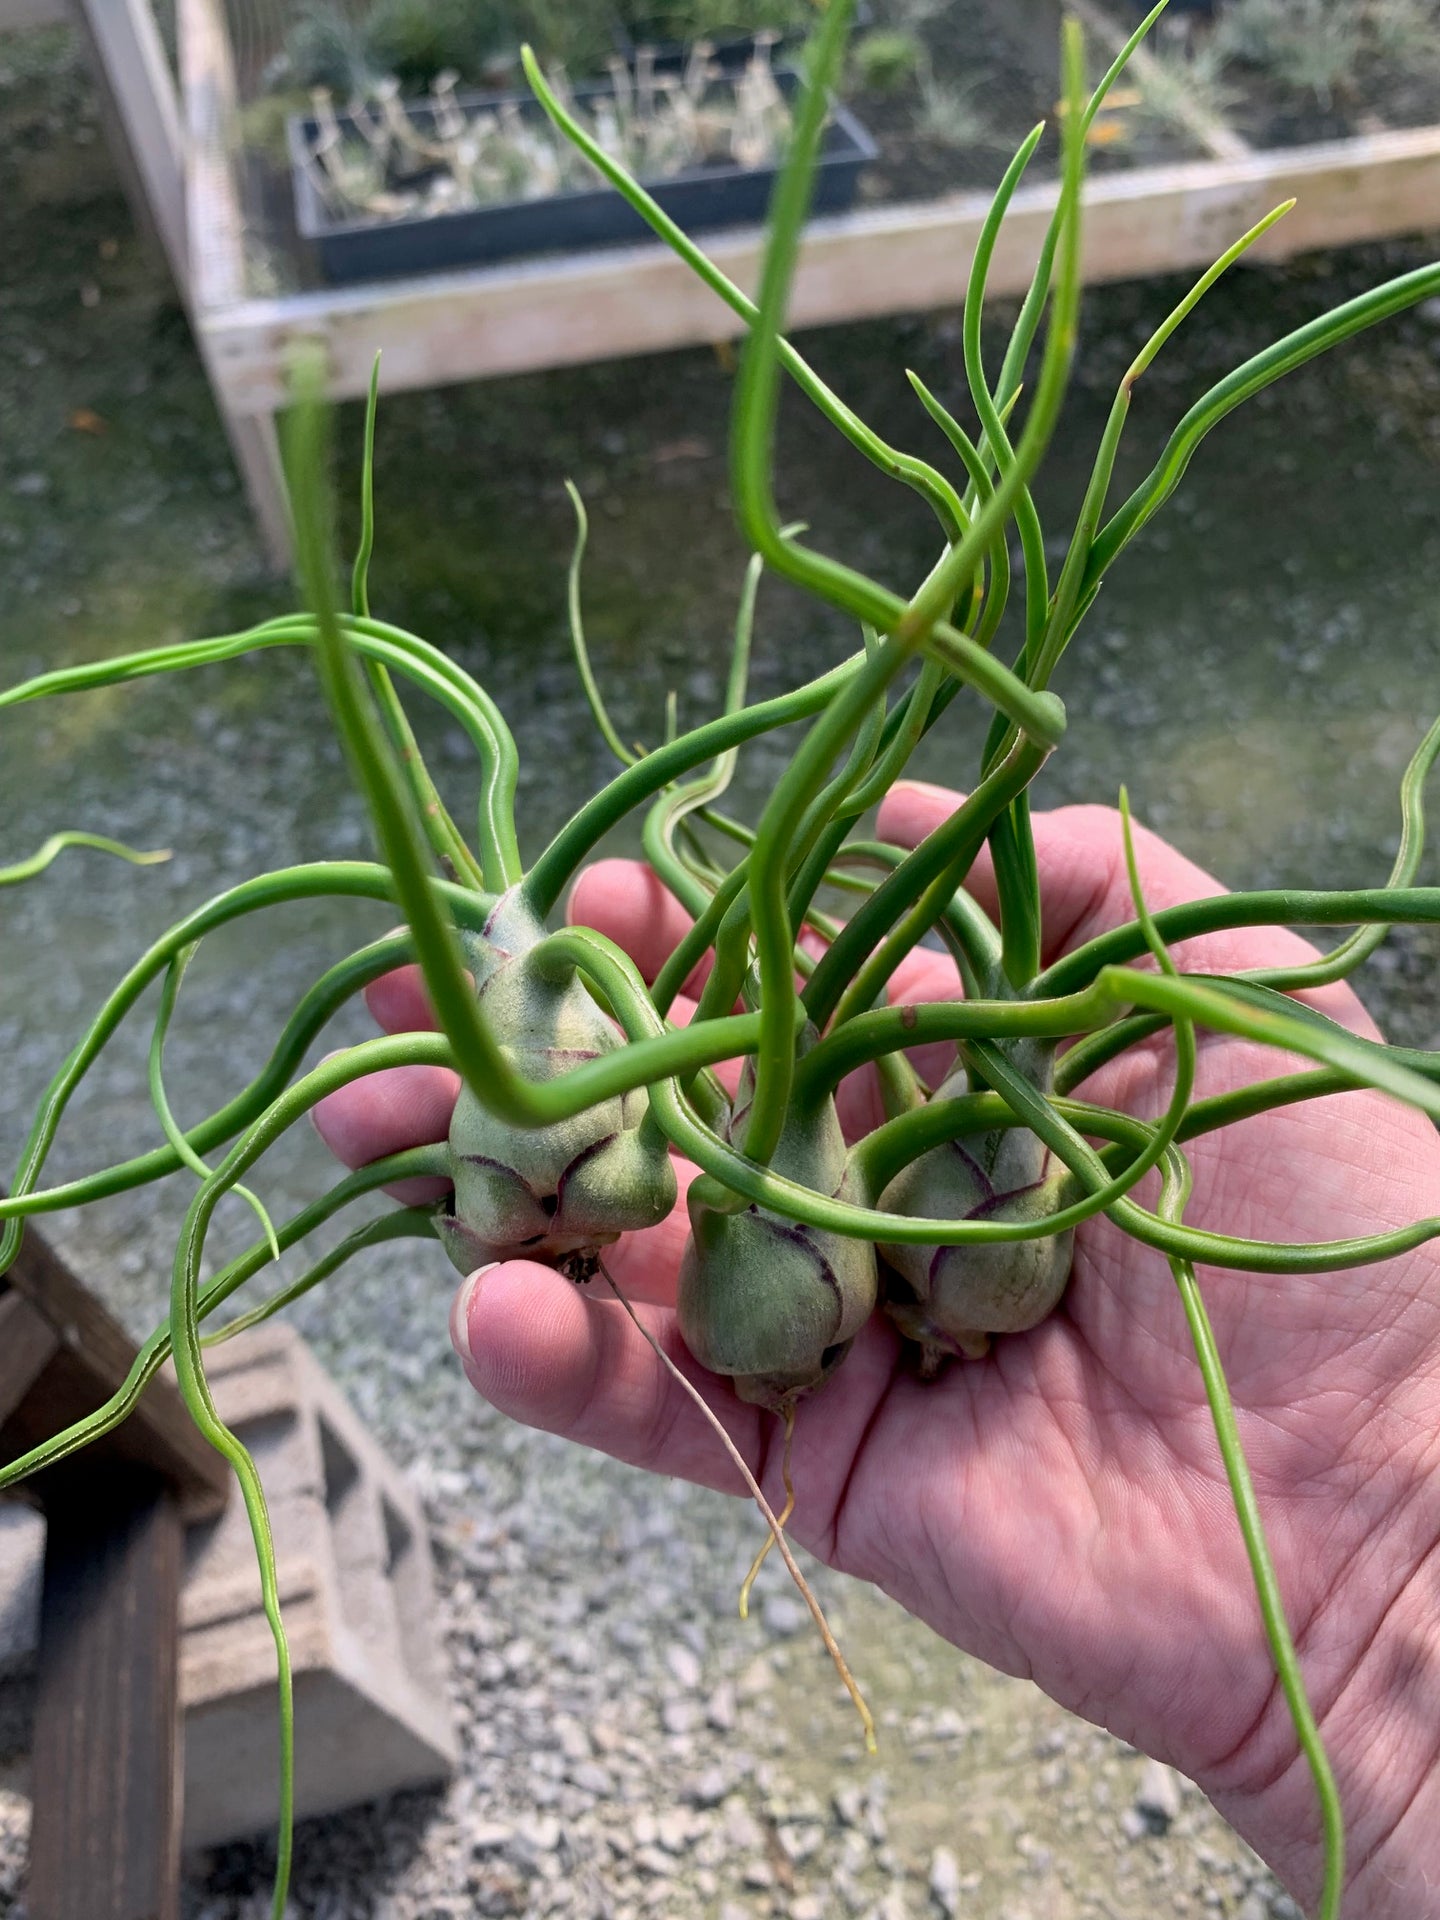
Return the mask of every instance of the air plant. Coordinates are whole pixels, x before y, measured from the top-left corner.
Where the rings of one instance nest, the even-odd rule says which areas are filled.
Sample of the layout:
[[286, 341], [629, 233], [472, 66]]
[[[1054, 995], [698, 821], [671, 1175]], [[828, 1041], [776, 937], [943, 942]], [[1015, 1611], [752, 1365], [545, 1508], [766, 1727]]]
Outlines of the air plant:
[[[549, 118], [749, 329], [733, 411], [733, 493], [752, 558], [740, 600], [726, 709], [705, 724], [632, 751], [610, 723], [585, 652], [580, 585], [587, 527], [578, 497], [569, 604], [578, 670], [621, 769], [525, 868], [515, 824], [517, 747], [486, 691], [434, 647], [370, 613], [372, 386], [350, 611], [337, 607], [322, 411], [304, 399], [289, 421], [292, 495], [304, 610], [238, 633], [43, 674], [0, 693], [0, 709], [289, 645], [308, 650], [376, 831], [377, 860], [320, 862], [261, 875], [204, 903], [153, 943], [118, 984], [52, 1080], [0, 1213], [0, 1272], [32, 1216], [92, 1202], [187, 1169], [198, 1179], [175, 1254], [169, 1315], [110, 1404], [0, 1470], [4, 1490], [117, 1426], [168, 1356], [196, 1423], [236, 1468], [260, 1561], [281, 1686], [279, 1916], [289, 1874], [293, 1730], [287, 1656], [263, 1491], [249, 1454], [218, 1418], [205, 1383], [204, 1347], [294, 1302], [362, 1248], [408, 1237], [439, 1240], [461, 1265], [523, 1249], [586, 1282], [619, 1232], [659, 1219], [672, 1203], [671, 1148], [698, 1163], [679, 1312], [692, 1351], [790, 1424], [879, 1301], [933, 1369], [1033, 1323], [1064, 1289], [1071, 1229], [1098, 1213], [1170, 1262], [1195, 1345], [1277, 1672], [1320, 1798], [1325, 1836], [1324, 1916], [1338, 1913], [1345, 1839], [1334, 1784], [1308, 1703], [1193, 1264], [1298, 1276], [1381, 1261], [1440, 1234], [1435, 1218], [1341, 1242], [1278, 1245], [1186, 1225], [1187, 1142], [1266, 1109], [1352, 1087], [1373, 1087], [1440, 1119], [1440, 1056], [1361, 1040], [1290, 996], [1353, 973], [1395, 923], [1440, 922], [1440, 889], [1417, 887], [1424, 779], [1440, 747], [1440, 722], [1419, 741], [1402, 790], [1403, 837], [1389, 880], [1371, 889], [1235, 893], [1149, 914], [1132, 871], [1135, 920], [1044, 967], [1028, 790], [1066, 729], [1050, 680], [1112, 565], [1177, 488], [1200, 441], [1248, 397], [1362, 330], [1440, 291], [1440, 266], [1409, 273], [1317, 318], [1237, 368], [1189, 407], [1150, 473], [1118, 507], [1108, 497], [1134, 384], [1215, 281], [1288, 209], [1279, 206], [1226, 250], [1143, 346], [1122, 380], [1058, 575], [1031, 492], [1065, 392], [1079, 308], [1081, 187], [1087, 132], [1157, 7], [1086, 101], [1078, 28], [1066, 29], [1062, 168], [1055, 211], [998, 373], [983, 362], [980, 327], [988, 264], [1041, 130], [1028, 137], [1001, 181], [977, 248], [963, 317], [964, 363], [975, 434], [916, 379], [916, 394], [958, 463], [954, 474], [884, 442], [822, 381], [781, 330], [830, 88], [842, 61], [849, 4], [830, 0], [774, 202], [760, 290], [753, 303], [675, 227], [526, 59]], [[337, 963], [303, 996], [255, 1079], [182, 1135], [164, 1100], [164, 1044], [186, 958], [213, 928], [289, 900], [339, 895], [371, 899], [406, 923]], [[200, 1284], [212, 1214], [265, 1150], [335, 1088], [397, 1063], [447, 1063], [465, 1082], [448, 1143], [395, 1154], [348, 1176]], [[938, 519], [938, 556], [908, 596], [821, 552], [777, 520], [769, 477], [781, 378], [788, 378], [856, 451], [923, 498]], [[73, 1093], [121, 1022], [153, 983], [163, 987], [150, 1064], [164, 1142], [86, 1177], [44, 1187], [46, 1157]], [[598, 932], [546, 927], [567, 885], [607, 832], [640, 809], [649, 858], [695, 922], [652, 984]], [[866, 837], [860, 822], [957, 697], [986, 704], [990, 733], [966, 802], [911, 853]], [[749, 703], [745, 680], [759, 578], [768, 569], [857, 623], [859, 648], [792, 693]], [[1177, 972], [1169, 947], [1203, 932], [1257, 923], [1356, 928], [1328, 957], [1264, 974], [1203, 978]], [[441, 1030], [373, 1040], [299, 1071], [324, 1024], [367, 983], [418, 959]], [[446, 1174], [451, 1197], [370, 1217], [267, 1298], [210, 1332], [218, 1312], [281, 1255], [385, 1184]], [[477, 837], [463, 835], [419, 755], [396, 681], [439, 703], [473, 742], [480, 775]], [[1170, 1105], [1151, 1123], [1074, 1097], [1096, 1066], [1168, 1032], [1176, 1059]], [[1238, 1035], [1314, 1063], [1220, 1098], [1192, 1099], [1196, 1032]], [[805, 733], [752, 828], [721, 811], [737, 753], [762, 736], [798, 722]], [[967, 997], [951, 1004], [889, 1005], [886, 991], [904, 957], [934, 932], [953, 953]], [[847, 1148], [836, 1121], [835, 1088], [867, 1062], [879, 1068], [890, 1117]], [[927, 1087], [905, 1050], [941, 1041], [958, 1048], [956, 1070]], [[964, 889], [972, 864], [988, 844], [997, 881], [998, 925]], [[675, 994], [704, 960], [711, 968], [691, 1024], [670, 1023]], [[995, 649], [1012, 598], [1022, 633], [1009, 666]], [[820, 909], [827, 884], [857, 903], [843, 924]], [[733, 1099], [711, 1069], [739, 1057], [747, 1064]], [[1134, 1197], [1152, 1170], [1163, 1184], [1157, 1208]], [[793, 1568], [780, 1522], [756, 1489], [773, 1538]]]

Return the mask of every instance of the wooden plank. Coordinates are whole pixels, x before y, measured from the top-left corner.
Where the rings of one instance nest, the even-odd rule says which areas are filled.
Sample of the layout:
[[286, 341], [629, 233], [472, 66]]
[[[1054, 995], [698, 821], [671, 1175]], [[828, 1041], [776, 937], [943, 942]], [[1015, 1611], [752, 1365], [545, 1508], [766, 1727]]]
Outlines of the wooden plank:
[[220, 0], [178, 0], [176, 20], [186, 154], [185, 190], [188, 239], [187, 302], [195, 313], [224, 308], [243, 299], [245, 287], [244, 226], [236, 162], [236, 79]]
[[223, 422], [256, 522], [266, 557], [278, 573], [287, 570], [291, 554], [291, 524], [275, 415], [240, 413], [212, 372], [209, 376], [221, 410]]
[[[36, 1383], [5, 1419], [2, 1440], [7, 1458], [22, 1453], [95, 1409], [124, 1381], [135, 1356], [135, 1346], [118, 1322], [103, 1308], [32, 1228], [6, 1277], [12, 1291], [28, 1302], [57, 1335], [56, 1350]], [[154, 1381], [129, 1419], [111, 1436], [87, 1453], [86, 1458], [120, 1460], [144, 1467], [178, 1488], [189, 1517], [220, 1511], [230, 1490], [227, 1466], [196, 1430], [175, 1386], [163, 1378]]]
[[5, 1283], [0, 1280], [0, 1428], [24, 1399], [59, 1346], [59, 1336], [55, 1330], [21, 1294], [5, 1288]]
[[33, 1815], [27, 1909], [31, 1920], [177, 1920], [179, 1871], [178, 1605], [183, 1549], [179, 1504], [172, 1492], [149, 1476], [111, 1474], [76, 1470], [49, 1501], [32, 1766]]
[[72, 18], [88, 53], [101, 98], [107, 141], [138, 225], [155, 233], [177, 285], [183, 287], [186, 273], [184, 159], [177, 92], [148, 0], [70, 0]]
[[[739, 321], [658, 244], [234, 304], [198, 314], [213, 377], [236, 411], [267, 414], [282, 404], [285, 351], [299, 335], [326, 343], [336, 397], [363, 393], [375, 351], [383, 347], [387, 388], [426, 386], [717, 341], [742, 331]], [[1254, 248], [1252, 258], [1273, 261], [1304, 251], [1440, 225], [1440, 126], [1267, 153], [1108, 175], [1087, 188], [1084, 265], [1089, 281], [1121, 279], [1206, 265], [1278, 201], [1295, 194], [1300, 204]], [[807, 233], [790, 312], [796, 328], [961, 303], [986, 201], [968, 193], [921, 205], [890, 206], [817, 221]], [[1012, 295], [1024, 289], [1054, 203], [1054, 183], [1020, 188], [991, 267], [989, 291]], [[706, 250], [741, 286], [754, 287], [762, 242], [758, 230], [707, 236]]]
[[291, 529], [272, 409], [240, 408], [224, 370], [216, 365], [212, 342], [199, 323], [201, 315], [226, 309], [243, 300], [245, 288], [244, 217], [241, 201], [235, 132], [237, 89], [232, 55], [219, 0], [177, 0], [177, 34], [185, 115], [187, 161], [185, 187], [189, 248], [185, 278], [185, 298], [211, 386], [269, 562], [279, 572], [289, 565]]

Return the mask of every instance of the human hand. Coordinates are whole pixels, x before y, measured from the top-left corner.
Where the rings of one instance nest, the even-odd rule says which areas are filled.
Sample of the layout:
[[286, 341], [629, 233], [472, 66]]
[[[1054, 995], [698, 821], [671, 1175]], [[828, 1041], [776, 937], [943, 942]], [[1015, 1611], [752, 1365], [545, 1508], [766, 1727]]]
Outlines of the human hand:
[[[1166, 1261], [1098, 1218], [1078, 1230], [1071, 1287], [1051, 1320], [925, 1385], [913, 1378], [894, 1330], [877, 1316], [795, 1425], [796, 1538], [831, 1564], [878, 1584], [949, 1639], [1192, 1776], [1302, 1899], [1320, 1885], [1319, 1823], [1312, 1787], [1276, 1684], [1198, 1370]], [[1311, 1697], [1335, 1765], [1351, 1840], [1347, 1914], [1417, 1914], [1440, 1867], [1440, 1691], [1433, 1570], [1440, 1530], [1440, 1256], [1432, 1243], [1380, 1266], [1301, 1278], [1201, 1269], [1206, 1296]], [[456, 1300], [452, 1332], [471, 1383], [505, 1413], [650, 1468], [739, 1492], [714, 1436], [619, 1307], [530, 1262], [506, 1261], [467, 1281]], [[1318, 1240], [1368, 1233], [1440, 1210], [1440, 1141], [1428, 1120], [1378, 1095], [1356, 1092], [1280, 1109], [1194, 1141], [1189, 1223], [1259, 1239]], [[1083, 806], [1034, 817], [1049, 959], [1133, 917], [1117, 813]], [[778, 1492], [778, 1425], [689, 1361], [673, 1322], [674, 1283], [687, 1228], [683, 1207], [658, 1229], [624, 1238], [606, 1259], [654, 1335], [705, 1393], [764, 1485]], [[336, 1094], [317, 1117], [327, 1141], [351, 1165], [445, 1133], [456, 1080], [433, 1069], [404, 1069]], [[581, 876], [570, 916], [617, 939], [649, 978], [685, 929], [685, 915], [643, 867], [611, 860]], [[1085, 1097], [1153, 1119], [1168, 1097], [1174, 1050], [1161, 1038], [1107, 1066], [1082, 1089]], [[1217, 972], [1296, 963], [1314, 950], [1283, 929], [1215, 933], [1175, 948], [1180, 966]], [[1136, 843], [1146, 901], [1157, 909], [1221, 891], [1212, 879], [1143, 829]], [[1202, 1034], [1196, 1097], [1219, 1093], [1285, 1069], [1268, 1049]], [[905, 784], [885, 802], [880, 835], [913, 846], [956, 804], [952, 794]], [[371, 1008], [390, 1031], [432, 1024], [412, 970], [376, 983]], [[947, 962], [919, 952], [891, 998], [915, 1000], [959, 993]], [[1357, 1032], [1375, 1032], [1351, 990], [1337, 985], [1305, 997]], [[859, 1076], [842, 1091], [853, 1131], [873, 1123], [871, 1082]], [[982, 864], [969, 884], [993, 913], [993, 882]]]

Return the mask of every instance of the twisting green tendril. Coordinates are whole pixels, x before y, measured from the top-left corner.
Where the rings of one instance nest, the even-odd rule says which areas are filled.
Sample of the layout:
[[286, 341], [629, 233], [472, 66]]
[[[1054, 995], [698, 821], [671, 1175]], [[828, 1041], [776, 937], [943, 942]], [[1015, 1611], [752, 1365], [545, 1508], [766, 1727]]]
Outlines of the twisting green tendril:
[[572, 481], [567, 478], [564, 485], [575, 515], [576, 533], [568, 574], [567, 605], [573, 656], [584, 694], [595, 724], [606, 744], [623, 766], [631, 766], [639, 756], [624, 744], [613, 724], [594, 676], [584, 630], [581, 594], [581, 570], [588, 540], [588, 518], [581, 495]]
[[[1440, 888], [1397, 887], [1344, 890], [1277, 889], [1215, 895], [1158, 911], [1154, 918], [1168, 944], [1174, 945], [1205, 934], [1255, 926], [1301, 927], [1305, 926], [1433, 924], [1440, 922]], [[1037, 999], [1073, 993], [1092, 982], [1107, 965], [1121, 965], [1146, 950], [1142, 931], [1135, 922], [1100, 935], [1056, 961], [1035, 980], [1029, 992]], [[1300, 984], [1322, 984], [1311, 976]]]
[[671, 745], [649, 753], [584, 805], [557, 835], [526, 875], [521, 891], [538, 918], [551, 912], [577, 869], [614, 825], [673, 781], [728, 749], [822, 711], [864, 656], [854, 656], [801, 688], [707, 723]]
[[[197, 942], [179, 952], [171, 962], [165, 977], [149, 1052], [148, 1078], [151, 1101], [168, 1142], [182, 1164], [203, 1180], [211, 1178], [211, 1169], [191, 1146], [175, 1120], [164, 1085], [163, 1068], [163, 1049], [183, 976], [198, 947]], [[274, 1226], [262, 1202], [248, 1187], [237, 1186], [235, 1191], [252, 1209], [264, 1230], [273, 1260], [280, 1261], [280, 1249]]]
[[1225, 417], [1248, 398], [1328, 349], [1440, 292], [1440, 265], [1414, 270], [1360, 296], [1304, 325], [1252, 358], [1206, 393], [1179, 422], [1153, 471], [1109, 521], [1095, 540], [1085, 574], [1086, 587], [1098, 582], [1116, 556], [1173, 493], [1200, 442]]
[[[130, 1414], [171, 1353], [168, 1319], [141, 1347], [123, 1384], [101, 1408], [56, 1437], [46, 1440], [11, 1462], [0, 1464], [0, 1492], [15, 1487], [33, 1475], [59, 1463], [114, 1431]], [[446, 1175], [449, 1170], [444, 1148], [424, 1147], [386, 1157], [351, 1174], [276, 1230], [282, 1254], [354, 1201], [390, 1183], [418, 1177]], [[201, 1323], [272, 1259], [269, 1241], [263, 1240], [226, 1265], [206, 1286], [197, 1299], [197, 1319]]]
[[[1393, 1257], [1440, 1235], [1440, 1218], [1431, 1217], [1385, 1233], [1339, 1241], [1300, 1243], [1258, 1241], [1174, 1225], [1127, 1199], [1108, 1208], [1109, 1216], [1134, 1238], [1161, 1251], [1204, 1264], [1250, 1271], [1297, 1274], [1341, 1271]], [[1095, 1191], [1106, 1182], [1106, 1166], [1083, 1136], [1090, 1133], [1123, 1141], [1133, 1136], [1143, 1144], [1148, 1130], [1127, 1116], [1065, 1100], [1046, 1101], [1008, 1066], [999, 1050], [977, 1041], [966, 1048], [982, 1061], [986, 1079], [1002, 1093], [1004, 1102], [1029, 1126], [1084, 1185]]]
[[[296, 1072], [312, 1042], [332, 1017], [355, 993], [413, 956], [413, 945], [407, 928], [368, 945], [327, 971], [304, 995], [282, 1029], [265, 1067], [249, 1086], [213, 1114], [187, 1131], [185, 1139], [196, 1153], [228, 1141], [260, 1113]], [[167, 1146], [116, 1164], [100, 1172], [26, 1194], [16, 1203], [16, 1216], [77, 1206], [124, 1191], [175, 1172], [183, 1163], [178, 1154]]]
[[101, 851], [136, 866], [147, 866], [162, 863], [171, 858], [171, 850], [139, 851], [113, 839], [82, 831], [62, 831], [50, 836], [33, 855], [8, 867], [0, 867], [0, 886], [21, 883], [40, 874], [65, 850], [78, 847]]
[[1212, 1029], [1313, 1058], [1319, 1062], [1363, 1077], [1372, 1086], [1440, 1120], [1440, 1093], [1410, 1069], [1398, 1064], [1391, 1049], [1309, 1017], [1310, 1009], [1277, 1010], [1248, 1005], [1240, 983], [1212, 984], [1189, 978], [1154, 978], [1129, 969], [1105, 968], [1097, 979], [1096, 987], [1116, 1000], [1190, 1018]]
[[[514, 825], [514, 798], [519, 763], [513, 737], [490, 697], [440, 650], [399, 629], [371, 619], [350, 617], [342, 621], [361, 654], [403, 674], [445, 706], [472, 739], [482, 766], [478, 837], [487, 862], [488, 885], [497, 892], [515, 883], [522, 874]], [[278, 645], [313, 646], [314, 621], [304, 615], [283, 617], [233, 635], [152, 649], [105, 661], [47, 672], [0, 693], [0, 710], [39, 698], [112, 686], [149, 676], [235, 660], [250, 652]]]
[[[757, 305], [724, 275], [609, 153], [569, 113], [549, 85], [529, 46], [520, 51], [527, 81], [552, 122], [707, 287], [751, 328], [757, 319]], [[911, 487], [929, 503], [950, 540], [954, 538], [964, 517], [959, 497], [944, 476], [924, 462], [892, 448], [832, 392], [788, 341], [781, 341], [779, 352], [785, 370], [815, 407], [879, 470]]]
[[[1172, 1256], [1169, 1260], [1197, 1356], [1219, 1448], [1251, 1570], [1265, 1632], [1280, 1685], [1319, 1800], [1323, 1830], [1324, 1878], [1317, 1920], [1338, 1920], [1343, 1893], [1346, 1849], [1344, 1819], [1334, 1776], [1304, 1683], [1217, 1344], [1192, 1263]], [[1179, 1225], [1190, 1190], [1190, 1170], [1182, 1156], [1172, 1150], [1170, 1170], [1162, 1185], [1160, 1212], [1166, 1220]]]
[[[0, 1237], [0, 1273], [7, 1269], [19, 1246], [24, 1214], [41, 1209], [29, 1202], [64, 1112], [83, 1077], [145, 988], [164, 972], [176, 954], [220, 925], [279, 902], [318, 897], [359, 897], [395, 904], [396, 890], [388, 870], [368, 863], [326, 862], [277, 871], [227, 890], [172, 927], [132, 966], [53, 1079], [41, 1101], [9, 1195], [0, 1199], [0, 1219], [7, 1223]], [[439, 881], [432, 883], [463, 925], [482, 925], [489, 902], [468, 890]], [[171, 1156], [163, 1169], [171, 1172], [179, 1162]]]
[[[485, 868], [474, 857], [444, 805], [426, 767], [405, 711], [385, 665], [372, 661], [366, 665], [370, 683], [408, 777], [434, 852], [451, 870], [455, 878], [483, 890], [486, 884]], [[357, 619], [369, 619], [368, 572], [374, 541], [373, 473], [380, 362], [379, 352], [373, 360], [366, 407], [361, 478], [361, 531], [352, 573], [352, 612]], [[492, 859], [490, 870], [491, 883], [500, 883], [500, 862]]]
[[[729, 786], [738, 760], [738, 748], [733, 746], [718, 754], [709, 769], [692, 781], [678, 785], [660, 798], [648, 812], [643, 831], [643, 845], [647, 859], [693, 916], [703, 913], [715, 889], [699, 887], [676, 866], [675, 835], [689, 816], [721, 796]], [[759, 555], [752, 555], [746, 569], [733, 631], [730, 665], [723, 711], [728, 716], [744, 710], [757, 598], [763, 563]]]
[[374, 452], [377, 418], [381, 354], [377, 351], [374, 357], [368, 389], [363, 441], [361, 485], [361, 527], [351, 578], [352, 610], [356, 616], [366, 618], [370, 615], [368, 576], [374, 545], [374, 511], [373, 488]]
[[1282, 202], [1235, 241], [1201, 277], [1144, 344], [1120, 381], [1057, 586], [1039, 653], [1030, 661], [1028, 677], [1032, 685], [1046, 686], [1075, 628], [1086, 568], [1099, 526], [1134, 388], [1166, 343], [1211, 288], [1250, 247], [1295, 206], [1294, 198]]
[[[1400, 787], [1401, 839], [1386, 887], [1399, 890], [1410, 886], [1420, 866], [1425, 840], [1424, 795], [1425, 782], [1440, 750], [1440, 718], [1429, 728], [1405, 770]], [[1358, 969], [1383, 942], [1393, 923], [1381, 921], [1358, 929], [1322, 958], [1290, 968], [1248, 969], [1244, 978], [1289, 992], [1303, 988], [1320, 986], [1344, 979]]]
[[384, 1215], [353, 1232], [300, 1276], [260, 1304], [241, 1314], [204, 1338], [201, 1344], [207, 1348], [219, 1345], [267, 1321], [305, 1296], [359, 1253], [399, 1239], [435, 1239], [434, 1208], [402, 1208]]
[[273, 1920], [283, 1920], [293, 1852], [294, 1790], [294, 1706], [290, 1654], [279, 1603], [275, 1554], [264, 1491], [251, 1454], [220, 1417], [208, 1387], [199, 1332], [199, 1275], [207, 1229], [217, 1203], [254, 1161], [320, 1099], [380, 1064], [423, 1059], [449, 1064], [453, 1057], [440, 1035], [409, 1035], [361, 1046], [312, 1070], [277, 1100], [231, 1149], [221, 1167], [203, 1181], [187, 1209], [172, 1274], [169, 1326], [178, 1387], [201, 1435], [231, 1465], [239, 1482], [259, 1566], [263, 1608], [275, 1647], [280, 1704], [280, 1763], [277, 1862], [272, 1903]]

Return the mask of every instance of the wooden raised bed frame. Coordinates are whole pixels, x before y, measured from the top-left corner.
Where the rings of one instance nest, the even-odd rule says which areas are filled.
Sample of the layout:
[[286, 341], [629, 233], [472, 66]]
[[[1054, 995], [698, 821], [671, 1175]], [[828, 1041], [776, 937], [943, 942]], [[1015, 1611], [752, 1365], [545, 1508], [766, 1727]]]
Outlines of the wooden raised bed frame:
[[[323, 344], [335, 398], [362, 394], [379, 348], [388, 389], [422, 387], [726, 340], [741, 331], [738, 321], [660, 243], [258, 299], [246, 291], [242, 217], [231, 132], [237, 95], [220, 0], [177, 0], [181, 100], [146, 98], [157, 83], [154, 60], [130, 60], [119, 79], [109, 58], [111, 90], [151, 203], [165, 211], [173, 188], [153, 130], [177, 119], [183, 130], [184, 243], [172, 241], [173, 220], [156, 219], [271, 558], [283, 563], [289, 544], [275, 433], [289, 349], [300, 338]], [[1302, 252], [1440, 226], [1440, 125], [1281, 150], [1251, 151], [1232, 129], [1192, 118], [1187, 130], [1208, 158], [1099, 176], [1087, 188], [1083, 272], [1094, 283], [1204, 266], [1281, 199], [1295, 196], [1295, 210], [1254, 247], [1251, 259], [1270, 263]], [[922, 204], [895, 204], [815, 221], [807, 233], [791, 306], [796, 328], [887, 314], [960, 304], [989, 196], [965, 192]], [[1023, 291], [1055, 199], [1053, 183], [1020, 188], [990, 271], [989, 290], [1002, 295]], [[145, 0], [69, 0], [97, 28], [144, 45], [155, 37]], [[739, 285], [754, 287], [762, 241], [759, 229], [708, 235], [707, 250]], [[1074, 2], [1102, 42], [1115, 28], [1090, 0]]]

